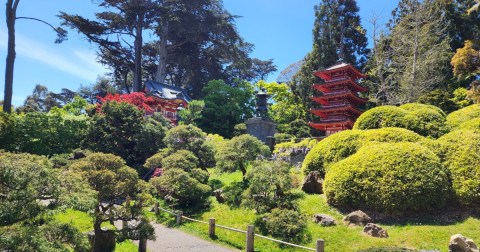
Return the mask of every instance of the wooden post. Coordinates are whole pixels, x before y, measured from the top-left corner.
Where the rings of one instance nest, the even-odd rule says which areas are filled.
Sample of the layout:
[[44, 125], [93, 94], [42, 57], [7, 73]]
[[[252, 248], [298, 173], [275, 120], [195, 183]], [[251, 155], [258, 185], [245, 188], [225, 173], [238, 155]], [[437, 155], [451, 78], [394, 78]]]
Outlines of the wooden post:
[[214, 218], [210, 218], [209, 221], [209, 234], [210, 238], [214, 238], [215, 236], [215, 220]]
[[249, 225], [247, 228], [246, 241], [246, 252], [254, 252], [254, 227], [253, 225]]
[[138, 252], [147, 252], [147, 239], [145, 238], [143, 238], [139, 240], [139, 245]]
[[159, 202], [155, 202], [154, 209], [155, 215], [158, 215], [159, 213]]
[[324, 240], [320, 239], [317, 239], [317, 243], [316, 252], [324, 252]]
[[183, 213], [181, 212], [183, 211], [177, 211], [176, 216], [176, 224], [179, 225], [181, 224], [181, 217]]

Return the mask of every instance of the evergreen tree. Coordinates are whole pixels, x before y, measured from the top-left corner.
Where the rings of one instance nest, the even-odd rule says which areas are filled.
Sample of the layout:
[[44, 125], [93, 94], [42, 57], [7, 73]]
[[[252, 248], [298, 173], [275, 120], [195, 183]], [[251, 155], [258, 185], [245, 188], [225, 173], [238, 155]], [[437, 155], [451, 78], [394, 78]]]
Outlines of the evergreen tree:
[[362, 68], [364, 66], [368, 52], [365, 32], [360, 23], [359, 9], [355, 0], [322, 0], [320, 4], [315, 6], [315, 14], [316, 18], [313, 31], [313, 50], [305, 57], [304, 62], [299, 72], [293, 78], [290, 84], [293, 92], [305, 108], [311, 108], [312, 104], [309, 97], [313, 95], [313, 90], [311, 85], [320, 81], [312, 74], [316, 70], [323, 69], [335, 64], [339, 60], [352, 64], [358, 68]]
[[426, 0], [421, 2], [417, 0], [402, 0], [393, 14], [393, 18], [390, 22], [391, 28], [390, 42], [391, 57], [387, 60], [391, 62], [391, 66], [394, 70], [392, 74], [395, 82], [400, 86], [396, 96], [400, 103], [417, 101], [418, 97], [432, 90], [439, 88], [445, 88], [448, 80], [451, 78], [451, 70], [448, 63], [452, 55], [449, 44], [450, 40], [446, 17], [445, 16], [446, 6], [444, 2], [440, 0]]

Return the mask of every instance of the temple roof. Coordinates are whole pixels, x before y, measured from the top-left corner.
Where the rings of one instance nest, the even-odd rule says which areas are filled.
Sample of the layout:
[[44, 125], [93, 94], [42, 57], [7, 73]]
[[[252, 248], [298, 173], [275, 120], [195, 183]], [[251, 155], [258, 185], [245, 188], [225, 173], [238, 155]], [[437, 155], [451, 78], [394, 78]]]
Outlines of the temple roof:
[[164, 84], [150, 80], [148, 80], [145, 84], [146, 93], [148, 94], [159, 98], [171, 100], [180, 99], [185, 101], [188, 102], [192, 100], [188, 95], [184, 89], [175, 86]]
[[341, 62], [322, 70], [315, 71], [314, 74], [319, 77], [325, 80], [329, 80], [332, 78], [331, 74], [340, 71], [345, 71], [347, 70], [354, 74], [355, 78], [363, 78], [366, 76], [363, 74], [353, 66], [350, 64]]

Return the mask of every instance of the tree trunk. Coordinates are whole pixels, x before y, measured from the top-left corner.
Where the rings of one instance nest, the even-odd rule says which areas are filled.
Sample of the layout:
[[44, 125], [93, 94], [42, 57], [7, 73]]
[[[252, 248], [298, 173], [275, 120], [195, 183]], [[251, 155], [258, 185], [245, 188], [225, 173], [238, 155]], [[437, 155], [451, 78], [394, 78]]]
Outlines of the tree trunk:
[[5, 86], [4, 95], [3, 112], [11, 113], [12, 98], [13, 92], [13, 86], [14, 66], [16, 54], [15, 49], [15, 28], [16, 12], [19, 0], [8, 0], [6, 4], [6, 20], [8, 32], [8, 45], [6, 61], [5, 76]]
[[167, 54], [167, 50], [166, 45], [167, 47], [168, 26], [167, 24], [166, 24], [162, 26], [160, 40], [158, 44], [158, 54], [159, 60], [157, 68], [157, 71], [155, 75], [155, 81], [159, 82], [160, 83], [164, 83], [165, 81], [166, 76]]
[[93, 252], [113, 252], [115, 249], [115, 233], [111, 230], [105, 231], [101, 229], [102, 219], [102, 215], [100, 211], [100, 206], [96, 206], [94, 216], [95, 216], [94, 223], [94, 233], [93, 242], [91, 250]]
[[245, 182], [246, 178], [246, 172], [247, 172], [243, 162], [240, 162], [240, 167], [239, 167], [241, 171], [243, 176], [242, 177]]
[[409, 92], [410, 94], [407, 101], [411, 102], [415, 92], [413, 88], [417, 86], [417, 69], [418, 51], [419, 43], [418, 45], [419, 27], [419, 9], [418, 3], [416, 0], [415, 5], [415, 11], [414, 15], [415, 19], [415, 32], [413, 50], [412, 74], [412, 80]]
[[137, 92], [141, 91], [142, 81], [142, 71], [141, 67], [142, 59], [142, 51], [143, 39], [142, 35], [144, 19], [144, 15], [143, 13], [139, 13], [137, 17], [136, 31], [135, 42], [134, 40], [135, 52], [135, 61], [134, 65], [135, 65], [133, 80], [133, 92]]

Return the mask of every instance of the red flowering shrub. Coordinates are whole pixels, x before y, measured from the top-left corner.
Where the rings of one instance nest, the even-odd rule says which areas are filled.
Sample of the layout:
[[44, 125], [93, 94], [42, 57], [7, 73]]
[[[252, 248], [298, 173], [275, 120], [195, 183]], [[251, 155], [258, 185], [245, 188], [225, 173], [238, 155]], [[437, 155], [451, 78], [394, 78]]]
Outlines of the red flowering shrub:
[[151, 97], [146, 97], [144, 92], [134, 92], [133, 93], [127, 94], [108, 94], [104, 97], [98, 97], [101, 103], [97, 105], [99, 110], [101, 108], [102, 104], [103, 104], [110, 101], [125, 102], [133, 105], [140, 110], [141, 110], [147, 113], [152, 112], [154, 111], [153, 106], [155, 102], [153, 98]]

